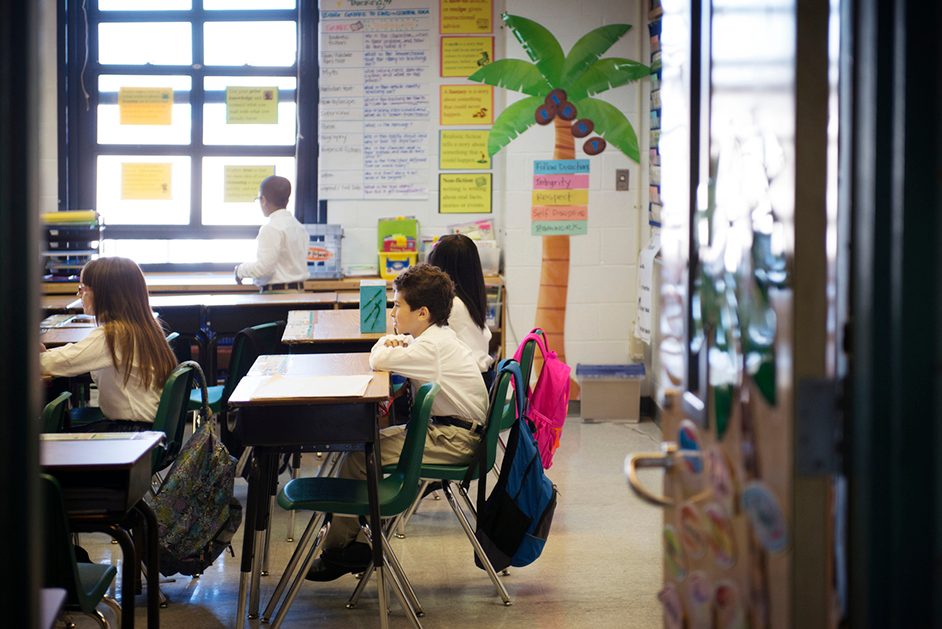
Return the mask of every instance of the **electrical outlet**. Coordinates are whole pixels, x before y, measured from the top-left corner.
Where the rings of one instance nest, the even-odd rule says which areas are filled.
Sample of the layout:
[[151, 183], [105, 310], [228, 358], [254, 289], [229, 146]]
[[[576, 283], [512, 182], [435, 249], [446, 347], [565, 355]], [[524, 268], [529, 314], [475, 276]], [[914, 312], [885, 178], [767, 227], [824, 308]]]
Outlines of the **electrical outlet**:
[[629, 191], [629, 169], [616, 169], [616, 176], [615, 191]]

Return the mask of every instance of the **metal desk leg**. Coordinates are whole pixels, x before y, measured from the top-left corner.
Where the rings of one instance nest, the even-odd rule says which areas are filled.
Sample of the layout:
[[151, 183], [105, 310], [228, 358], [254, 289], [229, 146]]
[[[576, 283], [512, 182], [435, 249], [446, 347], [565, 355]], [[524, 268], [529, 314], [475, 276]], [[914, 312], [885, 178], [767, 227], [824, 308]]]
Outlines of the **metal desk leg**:
[[381, 629], [388, 629], [388, 608], [387, 591], [384, 570], [384, 558], [382, 536], [382, 526], [380, 515], [378, 493], [378, 480], [380, 476], [379, 456], [375, 453], [379, 445], [378, 426], [374, 428], [374, 442], [366, 444], [366, 468], [369, 500], [370, 506], [370, 528], [372, 536], [373, 563], [375, 570], [378, 593], [378, 601]]
[[160, 601], [159, 584], [160, 580], [159, 567], [159, 553], [158, 524], [154, 512], [146, 502], [142, 500], [135, 507], [145, 524], [147, 548], [145, 553], [147, 573], [147, 623], [149, 629], [159, 629], [159, 615]]
[[255, 551], [250, 585], [248, 617], [252, 619], [258, 618], [260, 599], [260, 583], [261, 569], [264, 552], [265, 535], [269, 527], [270, 514], [269, 509], [271, 494], [277, 482], [277, 454], [272, 452], [264, 451], [258, 454], [260, 489], [255, 517], [254, 547]]
[[106, 528], [109, 535], [118, 542], [122, 550], [123, 556], [121, 596], [121, 623], [122, 629], [134, 629], [134, 603], [135, 597], [137, 564], [134, 544], [127, 530], [117, 525], [111, 525]]
[[239, 594], [236, 616], [236, 629], [243, 629], [245, 625], [246, 613], [246, 605], [254, 553], [254, 542], [255, 538], [254, 531], [258, 507], [259, 495], [266, 496], [260, 477], [261, 473], [258, 462], [258, 457], [253, 451], [253, 460], [249, 461], [250, 473], [248, 480], [248, 487], [240, 573]]

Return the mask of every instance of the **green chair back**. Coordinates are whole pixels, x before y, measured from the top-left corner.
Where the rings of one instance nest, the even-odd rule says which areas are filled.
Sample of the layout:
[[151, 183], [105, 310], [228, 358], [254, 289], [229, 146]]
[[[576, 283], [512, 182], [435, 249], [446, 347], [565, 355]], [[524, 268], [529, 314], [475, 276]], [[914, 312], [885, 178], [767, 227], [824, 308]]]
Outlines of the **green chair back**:
[[419, 387], [413, 399], [412, 414], [406, 432], [406, 438], [394, 471], [382, 480], [380, 484], [398, 486], [399, 490], [392, 499], [383, 505], [382, 512], [396, 514], [408, 508], [414, 501], [418, 492], [420, 473], [433, 401], [440, 391], [440, 386], [436, 383], [426, 383]]
[[[523, 390], [516, 393], [518, 395], [528, 396], [530, 388], [530, 382], [536, 348], [536, 341], [532, 340], [525, 341], [519, 364], [523, 380]], [[501, 431], [509, 429], [512, 426], [516, 416], [514, 405], [509, 403], [505, 406], [501, 421]], [[544, 333], [542, 329], [538, 328], [534, 332], [542, 337]]]
[[166, 441], [163, 448], [154, 450], [152, 461], [152, 472], [158, 472], [171, 464], [181, 449], [186, 422], [187, 408], [195, 376], [195, 367], [185, 363], [178, 366], [168, 377], [164, 385], [154, 422], [153, 430], [163, 432], [166, 436]]
[[42, 583], [44, 587], [56, 587], [66, 590], [66, 605], [91, 614], [102, 599], [110, 586], [117, 572], [114, 566], [103, 564], [78, 564], [76, 560], [67, 515], [58, 481], [50, 475], [40, 473], [40, 490], [44, 508], [44, 516], [42, 522], [44, 532], [43, 549], [44, 558]]
[[67, 391], [62, 393], [44, 407], [41, 416], [41, 431], [44, 433], [55, 433], [62, 432], [65, 425], [69, 410], [68, 403], [72, 393]]
[[281, 340], [286, 325], [286, 321], [277, 321], [249, 327], [238, 332], [234, 338], [229, 370], [226, 380], [221, 403], [225, 405], [238, 383], [243, 378], [260, 355], [283, 353]]

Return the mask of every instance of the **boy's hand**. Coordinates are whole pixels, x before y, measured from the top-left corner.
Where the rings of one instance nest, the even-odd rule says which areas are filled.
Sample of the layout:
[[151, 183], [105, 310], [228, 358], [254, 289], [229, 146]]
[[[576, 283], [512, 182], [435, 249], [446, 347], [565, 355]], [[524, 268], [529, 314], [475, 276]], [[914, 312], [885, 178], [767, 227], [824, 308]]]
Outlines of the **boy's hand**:
[[389, 338], [385, 340], [384, 346], [389, 347], [407, 347], [409, 342], [395, 338]]
[[239, 265], [234, 266], [234, 276], [236, 284], [241, 284], [242, 279], [239, 275], [238, 271]]

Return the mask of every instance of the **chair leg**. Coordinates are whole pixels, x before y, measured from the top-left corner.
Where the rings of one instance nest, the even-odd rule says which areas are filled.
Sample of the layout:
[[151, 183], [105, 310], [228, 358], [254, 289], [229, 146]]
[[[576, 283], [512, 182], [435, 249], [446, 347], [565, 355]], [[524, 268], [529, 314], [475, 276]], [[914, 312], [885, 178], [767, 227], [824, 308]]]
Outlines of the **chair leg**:
[[423, 497], [426, 488], [429, 484], [430, 481], [422, 479], [418, 492], [414, 501], [407, 510], [396, 519], [398, 524], [395, 535], [399, 539], [405, 539], [405, 528], [414, 513], [417, 509]]
[[[477, 518], [476, 509], [474, 503], [463, 487], [459, 486], [458, 494], [461, 496], [465, 505], [474, 518], [475, 522]], [[499, 572], [503, 576], [509, 576], [510, 574], [506, 568]]]
[[382, 537], [384, 546], [385, 556], [392, 569], [392, 571], [399, 581], [399, 586], [404, 592], [414, 613], [420, 617], [424, 616], [424, 611], [410, 582], [397, 557], [393, 551], [385, 534]]
[[269, 621], [286, 587], [295, 573], [298, 564], [309, 545], [314, 532], [318, 530], [318, 535], [315, 539], [314, 544], [315, 548], [330, 525], [324, 522], [324, 513], [313, 513], [311, 518], [300, 539], [297, 546], [288, 563], [261, 617], [263, 624]]
[[109, 597], [103, 597], [102, 601], [105, 605], [111, 609], [115, 617], [116, 621], [116, 626], [120, 627], [122, 623], [122, 619], [121, 608], [119, 604], [113, 599]]
[[443, 481], [442, 484], [443, 491], [452, 509], [459, 521], [473, 547], [476, 554], [489, 576], [505, 606], [510, 606], [512, 602], [507, 591], [476, 537], [467, 517], [453, 494], [449, 481]]
[[[361, 574], [357, 585], [347, 602], [346, 606], [349, 610], [355, 608], [358, 603], [359, 598], [370, 579], [374, 571], [374, 566], [372, 560], [365, 571]], [[397, 527], [399, 521], [403, 516], [403, 512], [386, 522], [384, 533], [386, 536]]]
[[[314, 544], [309, 553], [305, 557], [294, 577], [288, 590], [284, 600], [281, 604], [272, 620], [271, 625], [272, 629], [278, 629], [283, 621], [287, 612], [297, 595], [305, 576], [310, 569], [321, 548], [329, 530], [330, 522], [326, 521], [322, 527]], [[300, 544], [295, 553], [303, 550]]]
[[246, 446], [243, 451], [237, 463], [235, 474], [236, 477], [242, 477], [245, 467], [251, 459], [252, 453], [252, 446]]

